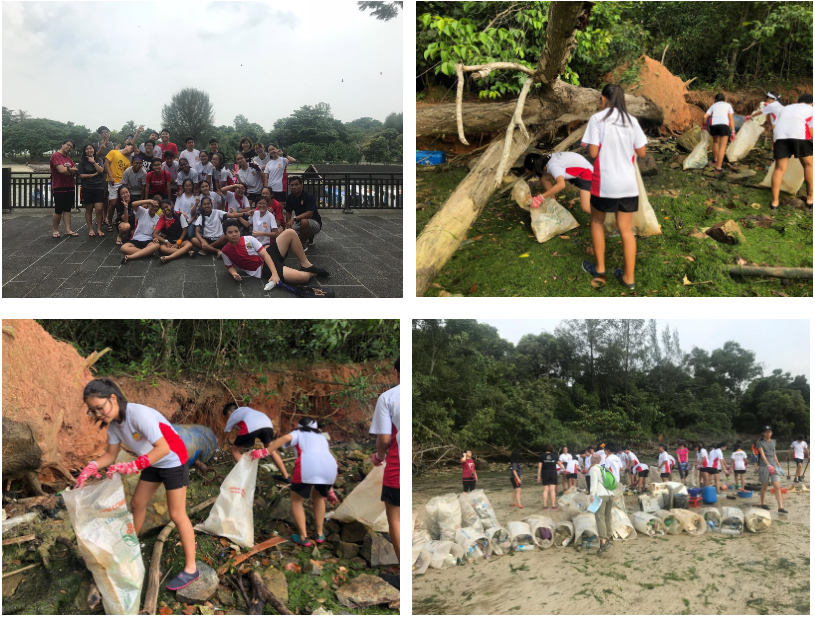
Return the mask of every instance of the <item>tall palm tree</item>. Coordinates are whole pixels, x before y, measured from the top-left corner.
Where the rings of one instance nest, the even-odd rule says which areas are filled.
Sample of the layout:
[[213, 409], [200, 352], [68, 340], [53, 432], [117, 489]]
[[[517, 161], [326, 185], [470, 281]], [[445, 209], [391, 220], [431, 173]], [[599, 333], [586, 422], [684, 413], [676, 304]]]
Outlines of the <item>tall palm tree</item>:
[[21, 109], [16, 112], [16, 119], [17, 121], [21, 121], [25, 120], [29, 118], [27, 111]]

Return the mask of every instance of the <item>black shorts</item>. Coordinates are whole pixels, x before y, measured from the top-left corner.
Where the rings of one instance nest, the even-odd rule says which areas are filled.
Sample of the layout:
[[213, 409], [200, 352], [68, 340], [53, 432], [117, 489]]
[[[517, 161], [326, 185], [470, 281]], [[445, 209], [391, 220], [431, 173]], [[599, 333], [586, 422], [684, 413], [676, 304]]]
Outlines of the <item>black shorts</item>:
[[214, 237], [205, 237], [204, 235], [204, 239], [208, 242], [206, 243], [212, 244], [216, 242], [221, 239], [222, 236], [216, 238]]
[[510, 478], [512, 486], [514, 489], [520, 487], [520, 485], [514, 477], [512, 477]]
[[720, 473], [720, 470], [716, 468], [707, 468], [707, 470], [706, 470], [709, 475], [716, 475]]
[[672, 474], [670, 473], [660, 473], [660, 477], [664, 479], [668, 479], [672, 478]]
[[265, 445], [270, 444], [274, 439], [274, 432], [272, 428], [265, 427], [243, 435], [238, 435], [234, 441], [233, 445], [237, 447], [253, 447], [257, 438]]
[[331, 490], [331, 485], [319, 484], [293, 483], [291, 485], [291, 491], [297, 494], [304, 498], [311, 498], [312, 488], [316, 490], [325, 499], [328, 495], [330, 488]]
[[285, 191], [272, 191], [272, 193], [273, 199], [278, 201], [279, 202], [283, 205], [285, 205], [286, 200], [287, 196], [287, 192]]
[[744, 475], [746, 474], [746, 470], [734, 470], [734, 474], [739, 475]]
[[381, 501], [385, 503], [396, 507], [400, 507], [400, 489], [391, 487], [383, 486], [381, 494]]
[[590, 199], [591, 207], [599, 211], [607, 213], [614, 213], [619, 212], [630, 213], [637, 212], [639, 200], [638, 196], [619, 198], [611, 198], [599, 197], [592, 195]]
[[794, 157], [799, 159], [813, 156], [813, 141], [804, 139], [780, 139], [773, 142], [773, 160]]
[[148, 467], [140, 472], [140, 480], [153, 483], [163, 483], [166, 490], [173, 490], [185, 487], [189, 485], [189, 467], [186, 463], [183, 465], [171, 468], [166, 468]]
[[803, 464], [804, 460], [803, 458], [794, 458], [794, 460], [796, 463], [797, 464]]
[[[283, 272], [284, 264], [284, 259], [280, 252], [275, 240], [273, 237], [269, 245], [265, 245], [265, 249], [267, 253], [271, 258], [273, 262], [278, 275], [282, 282], [286, 283]], [[261, 273], [261, 277], [264, 281], [268, 281], [271, 278], [272, 274], [264, 260]]]
[[463, 492], [467, 493], [468, 492], [472, 492], [470, 491], [475, 490], [476, 485], [476, 481], [475, 479], [469, 480], [464, 479], [462, 480], [463, 486]]
[[583, 179], [578, 177], [579, 178], [572, 178], [567, 181], [576, 187], [581, 190], [590, 191], [591, 189], [591, 181]]
[[541, 484], [544, 486], [556, 486], [558, 483], [557, 473], [555, 469], [547, 470], [542, 468], [541, 473]]
[[567, 479], [576, 479], [577, 477], [577, 473], [569, 473], [565, 475]]
[[638, 472], [637, 476], [641, 478], [647, 478], [649, 475], [650, 470], [643, 470], [639, 472]]
[[246, 196], [249, 202], [254, 203], [258, 201], [262, 196], [262, 194], [260, 193], [247, 193]]
[[70, 213], [74, 205], [75, 199], [75, 187], [61, 187], [53, 189], [54, 213], [60, 215], [66, 213]]
[[716, 124], [709, 127], [709, 133], [711, 137], [717, 137], [728, 136], [732, 133], [729, 124]]
[[139, 249], [143, 249], [150, 245], [152, 242], [152, 240], [132, 240], [128, 241]]
[[98, 203], [106, 204], [107, 200], [107, 196], [108, 194], [106, 189], [95, 189], [83, 188], [81, 191], [81, 203], [86, 206]]

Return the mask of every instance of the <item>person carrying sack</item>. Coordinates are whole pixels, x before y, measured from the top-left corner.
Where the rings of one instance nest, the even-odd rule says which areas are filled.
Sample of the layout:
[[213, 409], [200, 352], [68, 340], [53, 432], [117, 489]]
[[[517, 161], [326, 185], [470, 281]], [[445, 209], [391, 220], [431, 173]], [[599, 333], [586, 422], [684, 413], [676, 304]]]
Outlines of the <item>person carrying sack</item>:
[[591, 466], [589, 474], [591, 479], [591, 488], [589, 493], [593, 500], [600, 499], [600, 507], [594, 512], [601, 545], [597, 551], [598, 555], [609, 549], [612, 530], [612, 521], [611, 517], [613, 505], [613, 492], [616, 487], [616, 481], [612, 472], [604, 468], [601, 464], [601, 457], [596, 453], [591, 456]]

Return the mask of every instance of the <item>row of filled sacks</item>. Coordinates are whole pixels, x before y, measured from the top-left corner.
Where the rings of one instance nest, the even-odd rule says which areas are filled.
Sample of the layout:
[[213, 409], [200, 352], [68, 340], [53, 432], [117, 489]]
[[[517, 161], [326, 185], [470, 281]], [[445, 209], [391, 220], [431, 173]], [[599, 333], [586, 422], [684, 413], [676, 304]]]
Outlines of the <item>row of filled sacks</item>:
[[489, 529], [501, 527], [494, 510], [483, 490], [479, 489], [469, 493], [461, 494], [451, 493], [433, 498], [414, 515], [414, 532], [420, 532], [420, 536], [426, 541], [430, 540], [455, 541], [457, 531], [463, 528], [471, 528], [480, 534]]

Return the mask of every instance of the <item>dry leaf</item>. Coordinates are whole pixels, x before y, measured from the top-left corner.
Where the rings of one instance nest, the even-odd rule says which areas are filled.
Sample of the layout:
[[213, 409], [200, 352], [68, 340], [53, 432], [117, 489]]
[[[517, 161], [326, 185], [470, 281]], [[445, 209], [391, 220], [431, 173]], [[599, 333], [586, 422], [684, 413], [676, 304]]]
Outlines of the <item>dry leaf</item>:
[[474, 284], [470, 289], [469, 292], [470, 294], [475, 293], [476, 289], [477, 291], [478, 284]]
[[262, 565], [265, 566], [269, 566], [270, 564], [270, 559], [266, 558], [263, 558], [261, 561]]
[[606, 280], [600, 277], [592, 279], [591, 283], [590, 283], [593, 288], [598, 289], [605, 286], [606, 284]]
[[229, 541], [221, 537], [220, 542], [224, 547], [229, 546]]
[[696, 260], [693, 257], [689, 256], [681, 256], [689, 261], [693, 262]]
[[750, 207], [757, 210], [761, 208], [761, 205], [758, 203], [752, 203]]
[[443, 290], [439, 292], [438, 297], [451, 297], [451, 294], [445, 290]]
[[552, 256], [557, 256], [557, 251], [556, 251], [552, 253]]
[[568, 240], [571, 238], [567, 235], [560, 235], [559, 238], [564, 240]]
[[664, 217], [664, 220], [669, 220], [669, 218], [671, 217], [668, 216]]
[[595, 254], [594, 250], [592, 246], [587, 246], [585, 249], [585, 253], [591, 256], [594, 256]]
[[529, 257], [529, 253], [525, 253], [521, 255], [520, 254], [519, 258], [527, 258]]
[[736, 260], [735, 259], [737, 265], [747, 265], [748, 263], [749, 262], [745, 259], [741, 257], [737, 257]]
[[683, 285], [688, 286], [688, 285], [692, 285], [691, 281], [688, 279], [686, 275], [684, 276], [683, 277]]
[[474, 238], [473, 237], [473, 241], [477, 241], [481, 239], [482, 239], [482, 237], [484, 236], [480, 235], [478, 236]]
[[162, 615], [169, 615], [173, 614], [173, 610], [169, 607], [161, 607], [159, 610], [159, 614]]
[[287, 571], [296, 572], [294, 573], [299, 573], [301, 572], [301, 568], [298, 564], [294, 563], [287, 563], [284, 568]]
[[431, 283], [431, 287], [439, 289], [442, 289], [442, 286], [436, 283]]

